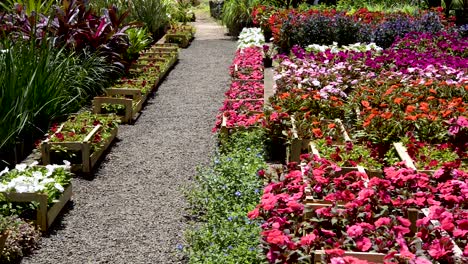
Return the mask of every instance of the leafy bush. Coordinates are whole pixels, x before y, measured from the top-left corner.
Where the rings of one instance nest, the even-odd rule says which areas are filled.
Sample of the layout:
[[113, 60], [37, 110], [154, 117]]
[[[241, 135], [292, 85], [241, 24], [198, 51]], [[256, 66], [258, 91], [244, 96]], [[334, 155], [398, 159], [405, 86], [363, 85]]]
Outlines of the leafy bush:
[[232, 36], [237, 37], [241, 31], [245, 27], [253, 27], [253, 21], [251, 16], [254, 6], [258, 4], [261, 0], [225, 0], [223, 8], [222, 21], [226, 26]]
[[127, 50], [127, 55], [129, 59], [133, 60], [138, 58], [138, 54], [151, 44], [152, 40], [152, 39], [146, 29], [147, 28], [131, 28], [126, 31], [127, 35], [128, 34], [130, 46]]
[[31, 42], [14, 42], [7, 40], [1, 43], [6, 52], [0, 53], [0, 88], [1, 92], [0, 101], [1, 106], [0, 113], [0, 149], [8, 150], [16, 140], [23, 139], [31, 145], [35, 137], [42, 136], [50, 121], [77, 110], [84, 103], [86, 99], [99, 93], [106, 87], [110, 77], [110, 73], [114, 72], [115, 68], [111, 66], [101, 57], [84, 53], [79, 56], [67, 52], [63, 49], [56, 49], [50, 43], [44, 42], [38, 46]]
[[0, 254], [0, 263], [12, 263], [19, 262], [22, 257], [29, 253], [36, 248], [41, 236], [40, 232], [37, 230], [30, 224], [18, 218], [14, 217], [9, 217], [10, 221], [14, 223], [9, 230], [10, 230], [10, 234], [6, 241], [3, 251]]
[[262, 136], [262, 132], [256, 131], [254, 132], [239, 132], [234, 134], [221, 145], [220, 151], [211, 167], [200, 171], [196, 179], [198, 185], [189, 193], [188, 197], [193, 207], [194, 212], [204, 222], [196, 229], [187, 233], [187, 238], [190, 245], [188, 251], [191, 263], [263, 263], [263, 254], [258, 248], [260, 241], [260, 229], [259, 224], [247, 218], [247, 212], [254, 208], [260, 197], [259, 191], [263, 186], [262, 181], [257, 175], [257, 171], [264, 168]]
[[130, 20], [141, 21], [152, 35], [155, 40], [159, 39], [159, 36], [167, 24], [168, 22], [167, 12], [167, 8], [165, 4], [160, 0], [153, 0], [149, 1], [145, 0], [132, 0], [130, 7]]

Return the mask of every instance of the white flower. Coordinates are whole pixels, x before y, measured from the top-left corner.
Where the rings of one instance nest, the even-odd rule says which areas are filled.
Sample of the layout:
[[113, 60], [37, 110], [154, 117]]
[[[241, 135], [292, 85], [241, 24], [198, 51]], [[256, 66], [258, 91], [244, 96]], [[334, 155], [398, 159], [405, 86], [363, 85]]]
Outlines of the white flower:
[[55, 182], [54, 179], [50, 178], [45, 178], [47, 179], [42, 180], [41, 184], [46, 185], [46, 184]]
[[29, 186], [24, 184], [17, 184], [14, 188], [17, 193], [22, 193], [29, 192]]
[[26, 170], [27, 166], [27, 164], [17, 164], [15, 167], [15, 169], [19, 171], [20, 172], [22, 172]]
[[29, 166], [29, 167], [33, 167], [39, 164], [38, 161], [36, 161], [32, 162]]
[[58, 183], [56, 183], [55, 182], [54, 187], [61, 192], [65, 191], [64, 190], [63, 186]]
[[70, 168], [71, 167], [71, 163], [69, 161], [65, 160], [63, 160], [63, 162], [65, 166], [65, 168]]
[[4, 184], [0, 184], [0, 192], [5, 192], [8, 188], [8, 186]]
[[34, 171], [32, 174], [33, 178], [34, 178], [38, 180], [39, 180], [44, 178], [44, 174], [43, 176], [42, 172], [38, 171]]
[[9, 168], [7, 167], [2, 171], [0, 172], [0, 176], [1, 176], [9, 172]]

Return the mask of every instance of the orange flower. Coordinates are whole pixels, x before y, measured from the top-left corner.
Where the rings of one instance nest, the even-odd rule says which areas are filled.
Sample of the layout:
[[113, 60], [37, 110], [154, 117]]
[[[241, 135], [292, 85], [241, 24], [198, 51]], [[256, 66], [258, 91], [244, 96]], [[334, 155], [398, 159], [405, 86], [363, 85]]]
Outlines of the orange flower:
[[321, 130], [322, 129], [317, 128], [313, 128], [315, 129], [312, 129], [312, 131], [315, 137], [320, 138], [324, 135], [323, 134]]
[[405, 120], [409, 120], [414, 121], [418, 118], [417, 117], [416, 115], [412, 116], [414, 115], [409, 115], [405, 117]]
[[384, 94], [384, 96], [388, 95], [392, 93], [394, 89], [393, 90], [393, 85], [392, 88], [388, 89]]
[[381, 117], [385, 119], [390, 119], [393, 115], [394, 114], [390, 112], [386, 112], [382, 114], [381, 113]]
[[437, 94], [437, 91], [435, 89], [431, 88], [429, 91], [430, 93]]
[[444, 118], [450, 115], [452, 112], [451, 110], [446, 110], [442, 112], [442, 115]]
[[397, 97], [399, 98], [395, 98], [394, 101], [395, 104], [400, 104], [402, 102], [403, 98]]
[[301, 99], [307, 99], [309, 95], [307, 94], [305, 94], [301, 96]]
[[404, 112], [408, 113], [406, 114], [411, 113], [415, 110], [416, 110], [416, 107], [412, 105], [408, 105], [406, 108], [406, 111]]
[[281, 99], [285, 99], [289, 97], [290, 97], [290, 93], [286, 92], [279, 95], [280, 100]]
[[329, 125], [328, 123], [328, 128], [331, 129], [335, 128], [336, 126], [336, 124], [334, 123], [330, 123]]
[[420, 105], [420, 107], [419, 107], [423, 112], [428, 113], [429, 111], [429, 104], [425, 102], [421, 102]]
[[363, 101], [365, 100], [361, 101], [361, 103], [365, 108], [369, 108], [370, 104], [368, 101]]

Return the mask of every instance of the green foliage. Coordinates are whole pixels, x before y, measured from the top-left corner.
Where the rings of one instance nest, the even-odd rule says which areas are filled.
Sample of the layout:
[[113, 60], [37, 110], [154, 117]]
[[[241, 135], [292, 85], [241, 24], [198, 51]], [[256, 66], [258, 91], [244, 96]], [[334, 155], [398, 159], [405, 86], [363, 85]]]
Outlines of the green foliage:
[[126, 31], [126, 32], [128, 36], [130, 45], [128, 49], [127, 50], [127, 54], [128, 58], [133, 59], [137, 59], [139, 52], [143, 51], [146, 48], [151, 44], [152, 40], [152, 39], [146, 28], [131, 28]]
[[388, 13], [401, 11], [408, 13], [414, 13], [418, 11], [422, 6], [415, 4], [414, 5], [414, 1], [408, 0], [397, 0], [393, 1], [381, 0], [339, 0], [336, 7], [338, 10], [345, 11], [350, 13], [354, 13], [357, 9], [364, 8], [368, 9], [369, 11], [376, 12], [384, 12]]
[[183, 23], [185, 25], [187, 22], [194, 21], [194, 14], [192, 9], [192, 5], [191, 1], [187, 0], [179, 0], [175, 1], [171, 0], [165, 0], [165, 4], [167, 7], [168, 14], [170, 15], [171, 24], [173, 24], [179, 22]]
[[31, 224], [27, 223], [20, 219], [15, 217], [11, 217], [10, 220], [13, 224], [10, 229], [10, 234], [6, 241], [5, 246], [3, 250], [0, 254], [0, 263], [15, 263], [19, 261], [25, 255], [29, 253], [36, 248], [41, 236], [40, 232], [34, 228]]
[[145, 0], [132, 0], [130, 7], [130, 19], [137, 21], [142, 22], [155, 39], [158, 35], [158, 32], [166, 26], [168, 22], [167, 12], [167, 8], [161, 0], [153, 0], [149, 1]]
[[258, 0], [226, 0], [223, 7], [222, 22], [227, 27], [229, 31], [232, 36], [238, 36], [241, 31], [244, 27], [249, 27], [253, 26], [252, 16], [251, 15], [254, 7], [262, 1]]
[[40, 45], [35, 45], [34, 41], [28, 42], [14, 42], [6, 39], [1, 45], [5, 51], [0, 53], [0, 106], [0, 149], [8, 149], [21, 135], [30, 134], [43, 135], [44, 130], [49, 126], [49, 122], [77, 110], [87, 99], [101, 92], [107, 85], [110, 73], [114, 73], [114, 68], [108, 65], [102, 57], [89, 55], [85, 52], [79, 56], [72, 53], [68, 53], [63, 49], [57, 49], [45, 41]]
[[187, 250], [190, 258], [190, 263], [264, 263], [263, 254], [259, 248], [260, 240], [260, 228], [259, 223], [250, 220], [246, 217], [247, 213], [253, 209], [258, 202], [263, 184], [261, 179], [257, 176], [257, 172], [266, 166], [263, 156], [263, 135], [261, 131], [239, 132], [232, 135], [222, 143], [213, 165], [200, 171], [196, 178], [197, 186], [187, 195], [195, 213], [204, 222], [194, 230], [188, 231], [186, 235], [190, 245]]
[[5, 1], [0, 2], [0, 4], [1, 8], [7, 11], [12, 10], [14, 9], [16, 4], [18, 4], [24, 7], [26, 13], [29, 17], [33, 12], [44, 14], [48, 14], [51, 10], [51, 7], [55, 4], [57, 4], [61, 1], [57, 0], [7, 0]]

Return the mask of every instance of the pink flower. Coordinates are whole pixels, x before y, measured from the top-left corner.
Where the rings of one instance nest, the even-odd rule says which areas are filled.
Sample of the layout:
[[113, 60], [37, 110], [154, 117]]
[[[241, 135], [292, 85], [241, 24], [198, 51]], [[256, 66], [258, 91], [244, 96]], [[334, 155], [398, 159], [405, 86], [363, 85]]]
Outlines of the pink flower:
[[248, 213], [247, 216], [250, 219], [254, 219], [258, 217], [259, 217], [259, 212], [258, 208], [255, 208], [255, 209]]
[[309, 246], [315, 241], [316, 237], [316, 235], [312, 233], [302, 237], [300, 243], [303, 246], [307, 246], [305, 245]]
[[365, 237], [362, 238], [356, 241], [356, 245], [357, 249], [361, 251], [366, 252], [372, 247], [372, 244], [369, 238]]
[[387, 217], [383, 217], [379, 218], [375, 223], [375, 226], [378, 227], [385, 225], [389, 225], [391, 223], [391, 219]]
[[407, 227], [411, 226], [411, 222], [409, 220], [399, 216], [397, 216], [398, 221], [404, 226]]
[[451, 243], [450, 238], [444, 237], [442, 238], [433, 240], [429, 248], [429, 252], [430, 256], [437, 260], [442, 259], [452, 253], [453, 244]]
[[348, 226], [346, 233], [351, 237], [357, 237], [362, 235], [363, 231], [362, 227], [358, 225], [354, 225], [349, 227]]

